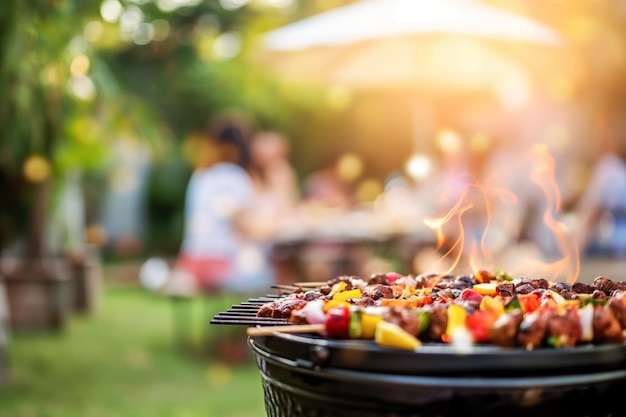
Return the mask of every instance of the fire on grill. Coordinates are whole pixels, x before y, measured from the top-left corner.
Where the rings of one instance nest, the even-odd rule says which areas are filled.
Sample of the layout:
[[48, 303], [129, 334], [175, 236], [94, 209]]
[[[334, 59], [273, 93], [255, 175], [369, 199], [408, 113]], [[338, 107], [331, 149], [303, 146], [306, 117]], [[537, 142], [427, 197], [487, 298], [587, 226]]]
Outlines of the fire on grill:
[[[500, 416], [603, 417], [626, 415], [621, 397], [626, 389], [626, 282], [601, 275], [588, 284], [578, 281], [580, 269], [578, 246], [559, 217], [560, 199], [554, 178], [554, 163], [543, 146], [535, 146], [530, 178], [544, 194], [546, 204], [541, 218], [552, 235], [557, 254], [549, 257], [516, 256], [517, 264], [506, 264], [513, 258], [502, 255], [515, 243], [492, 238], [493, 223], [488, 214], [483, 231], [464, 229], [464, 217], [477, 207], [507, 217], [506, 209], [494, 210], [497, 201], [515, 202], [515, 195], [492, 185], [467, 181], [457, 194], [461, 196], [442, 217], [424, 219], [424, 223], [435, 232], [438, 244], [435, 253], [442, 256], [431, 265], [414, 269], [420, 271], [439, 271], [435, 274], [380, 273], [365, 279], [353, 276], [340, 276], [322, 283], [304, 283], [284, 288], [284, 293], [253, 299], [216, 316], [212, 322], [248, 324], [248, 342], [263, 378], [266, 409], [269, 417], [331, 416], [336, 417], [376, 416], [419, 417], [452, 416]], [[495, 250], [488, 247], [496, 241]]]

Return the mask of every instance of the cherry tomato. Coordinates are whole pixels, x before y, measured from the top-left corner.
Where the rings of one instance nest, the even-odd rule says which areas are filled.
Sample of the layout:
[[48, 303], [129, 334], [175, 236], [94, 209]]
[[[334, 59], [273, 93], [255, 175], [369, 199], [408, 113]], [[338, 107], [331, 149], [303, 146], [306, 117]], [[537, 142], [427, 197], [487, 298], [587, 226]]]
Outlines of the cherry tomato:
[[349, 336], [350, 318], [350, 310], [345, 306], [340, 305], [330, 309], [327, 313], [325, 323], [325, 327], [327, 335], [332, 338], [346, 338]]
[[402, 275], [396, 272], [389, 272], [385, 274], [385, 275], [390, 285], [394, 283], [395, 283], [395, 281], [403, 277]]

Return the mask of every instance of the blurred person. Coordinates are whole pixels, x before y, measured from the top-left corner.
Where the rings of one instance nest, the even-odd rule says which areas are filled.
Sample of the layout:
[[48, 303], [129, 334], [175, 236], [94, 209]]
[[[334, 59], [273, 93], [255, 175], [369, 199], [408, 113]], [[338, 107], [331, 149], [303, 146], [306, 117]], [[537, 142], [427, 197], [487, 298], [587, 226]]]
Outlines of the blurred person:
[[252, 162], [256, 169], [253, 176], [258, 190], [256, 209], [267, 212], [278, 220], [291, 216], [299, 200], [299, 191], [295, 172], [289, 161], [289, 146], [286, 138], [278, 132], [265, 131], [254, 134], [251, 144], [251, 156]]
[[621, 138], [611, 138], [605, 147], [601, 156], [596, 163], [588, 184], [575, 209], [578, 223], [575, 235], [581, 249], [589, 255], [608, 255], [622, 258], [626, 257], [626, 145]]
[[207, 135], [208, 149], [205, 159], [192, 174], [187, 188], [185, 204], [185, 230], [180, 254], [175, 270], [193, 276], [196, 289], [206, 292], [217, 291], [253, 293], [267, 289], [273, 283], [273, 275], [269, 265], [266, 241], [273, 235], [272, 225], [255, 208], [257, 193], [250, 173], [252, 168], [249, 145], [243, 129], [232, 122], [220, 123]]
[[[289, 161], [289, 145], [285, 136], [280, 133], [272, 131], [257, 132], [252, 138], [251, 147], [251, 158], [254, 166], [253, 177], [257, 190], [255, 209], [277, 227], [276, 236], [277, 240], [287, 236], [298, 230], [299, 220], [297, 213], [297, 207], [300, 196], [295, 171]], [[281, 244], [277, 241], [271, 248], [270, 259], [277, 283], [286, 284], [293, 282], [298, 273], [298, 253], [291, 244]]]
[[347, 211], [355, 207], [356, 201], [353, 191], [349, 182], [342, 178], [338, 171], [337, 163], [332, 165], [310, 173], [303, 181], [303, 191], [305, 201], [314, 205], [324, 208], [336, 209], [340, 211]]

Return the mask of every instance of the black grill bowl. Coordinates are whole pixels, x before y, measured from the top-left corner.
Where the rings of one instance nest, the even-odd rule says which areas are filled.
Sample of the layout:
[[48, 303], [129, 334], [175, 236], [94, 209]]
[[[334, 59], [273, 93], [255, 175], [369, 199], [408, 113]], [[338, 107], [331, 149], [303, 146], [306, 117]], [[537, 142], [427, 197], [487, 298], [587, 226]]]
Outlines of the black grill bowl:
[[459, 352], [448, 345], [427, 345], [415, 353], [381, 348], [371, 341], [349, 341], [329, 340], [313, 336], [277, 334], [269, 337], [250, 337], [248, 341], [262, 375], [267, 417], [412, 417], [483, 416], [514, 417], [518, 416], [581, 417], [609, 417], [626, 416], [626, 378], [626, 347], [622, 345], [584, 346], [567, 349], [538, 349], [531, 351], [520, 349], [502, 349], [491, 346], [475, 346]]

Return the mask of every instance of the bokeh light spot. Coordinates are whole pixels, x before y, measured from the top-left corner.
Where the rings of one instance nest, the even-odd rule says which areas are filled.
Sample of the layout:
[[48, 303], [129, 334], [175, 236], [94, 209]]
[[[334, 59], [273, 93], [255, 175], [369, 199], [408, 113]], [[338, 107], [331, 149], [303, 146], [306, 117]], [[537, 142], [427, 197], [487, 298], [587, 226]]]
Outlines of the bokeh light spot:
[[86, 25], [84, 29], [83, 34], [85, 38], [88, 42], [97, 42], [101, 39], [104, 34], [104, 29], [102, 23], [99, 21], [91, 21]]
[[382, 182], [376, 179], [369, 178], [364, 180], [360, 182], [357, 188], [356, 193], [357, 199], [362, 202], [370, 202], [375, 201], [377, 197], [383, 193], [384, 188]]
[[340, 178], [347, 181], [354, 181], [362, 174], [363, 170], [363, 163], [360, 156], [350, 153], [344, 155], [338, 160], [337, 165], [337, 171]]
[[153, 41], [164, 41], [169, 36], [170, 30], [170, 26], [169, 22], [163, 19], [155, 19], [152, 23], [154, 30]]
[[23, 165], [23, 174], [25, 178], [29, 181], [33, 183], [39, 183], [44, 181], [50, 177], [51, 171], [51, 166], [47, 159], [39, 155], [32, 155], [26, 159]]
[[123, 10], [121, 3], [117, 0], [105, 0], [101, 5], [100, 9], [100, 13], [104, 21], [111, 23], [116, 22], [120, 17]]
[[215, 40], [213, 44], [213, 53], [216, 58], [220, 60], [225, 60], [233, 58], [239, 54], [241, 50], [241, 38], [237, 33], [233, 32], [224, 32], [218, 36]]
[[145, 45], [149, 43], [153, 40], [155, 32], [153, 25], [150, 23], [140, 23], [133, 32], [133, 42], [138, 45]]
[[144, 17], [141, 9], [135, 6], [128, 6], [124, 11], [120, 17], [120, 30], [127, 32], [133, 32], [142, 22]]
[[84, 101], [89, 101], [96, 97], [96, 91], [95, 86], [92, 80], [89, 76], [83, 75], [85, 76], [74, 77], [70, 79], [68, 87], [71, 94], [77, 98]]
[[249, 0], [219, 0], [219, 2], [220, 6], [226, 10], [235, 10], [244, 6], [249, 3]]
[[440, 151], [446, 154], [455, 154], [459, 152], [463, 149], [463, 144], [461, 138], [458, 133], [452, 130], [448, 129], [444, 129], [439, 131], [436, 137], [436, 145]]
[[429, 157], [423, 154], [416, 154], [411, 157], [408, 161], [406, 165], [405, 169], [408, 175], [415, 180], [422, 180], [427, 178], [431, 174], [432, 170], [432, 163]]
[[90, 60], [85, 54], [81, 54], [74, 57], [70, 65], [70, 72], [73, 77], [78, 77], [86, 75], [88, 73], [90, 66]]

